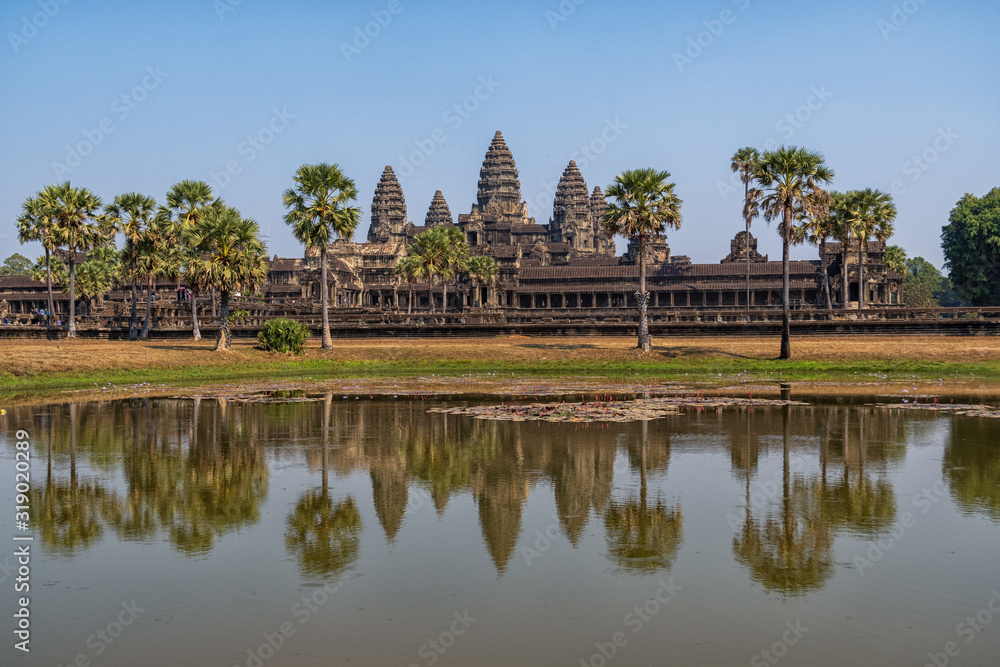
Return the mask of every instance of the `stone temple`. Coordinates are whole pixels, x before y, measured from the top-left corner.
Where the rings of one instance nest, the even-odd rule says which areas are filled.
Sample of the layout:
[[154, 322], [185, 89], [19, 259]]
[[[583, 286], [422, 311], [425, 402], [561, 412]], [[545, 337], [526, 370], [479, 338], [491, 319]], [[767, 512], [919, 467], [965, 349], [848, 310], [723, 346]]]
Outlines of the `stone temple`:
[[[351, 312], [420, 313], [430, 312], [481, 313], [509, 321], [564, 319], [607, 319], [631, 316], [638, 282], [637, 249], [632, 243], [622, 257], [601, 223], [607, 202], [599, 186], [590, 190], [577, 164], [570, 159], [559, 180], [549, 221], [541, 223], [530, 217], [522, 197], [515, 159], [501, 132], [495, 132], [480, 169], [475, 203], [455, 220], [441, 190], [434, 193], [421, 226], [409, 221], [405, 195], [392, 167], [386, 166], [374, 191], [366, 243], [339, 241], [329, 245], [328, 291], [333, 308]], [[737, 207], [735, 229], [728, 253], [716, 264], [695, 264], [685, 255], [674, 255], [663, 238], [647, 246], [647, 289], [650, 293], [649, 312], [653, 321], [669, 313], [674, 320], [687, 309], [737, 309], [746, 307], [746, 268], [749, 255], [751, 280], [750, 306], [781, 307], [782, 265], [757, 252], [757, 240], [746, 232]], [[461, 275], [445, 289], [438, 280], [407, 285], [393, 270], [417, 235], [435, 226], [457, 226], [465, 233], [471, 255], [490, 255], [499, 267], [496, 283], [489, 286], [475, 285]], [[318, 248], [309, 248], [302, 258], [272, 258], [265, 294], [275, 303], [290, 305], [304, 314], [316, 311], [321, 291]], [[869, 242], [865, 270], [866, 305], [876, 307], [902, 303], [902, 278], [883, 262], [884, 243]], [[790, 262], [790, 306], [823, 305], [823, 264], [818, 260]], [[37, 285], [5, 289], [5, 278], [0, 278], [0, 296], [14, 313], [46, 306]], [[826, 257], [833, 307], [842, 306], [843, 257], [840, 243], [826, 243]], [[858, 246], [854, 242], [847, 253], [848, 308], [858, 300], [857, 269]]]

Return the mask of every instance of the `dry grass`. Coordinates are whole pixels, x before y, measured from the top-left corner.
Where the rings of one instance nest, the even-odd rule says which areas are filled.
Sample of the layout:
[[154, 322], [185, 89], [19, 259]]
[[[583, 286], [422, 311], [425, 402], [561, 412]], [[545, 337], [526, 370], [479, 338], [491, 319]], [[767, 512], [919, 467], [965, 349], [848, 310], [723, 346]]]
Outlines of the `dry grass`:
[[[234, 349], [227, 353], [213, 352], [214, 341], [161, 341], [127, 342], [88, 340], [0, 340], [0, 376], [46, 376], [97, 371], [147, 370], [185, 368], [217, 368], [281, 364], [283, 360], [298, 362], [361, 362], [427, 366], [452, 363], [485, 366], [536, 365], [557, 369], [563, 363], [569, 373], [576, 364], [669, 364], [688, 361], [709, 364], [712, 360], [761, 361], [774, 359], [778, 349], [778, 338], [658, 338], [652, 353], [645, 355], [635, 349], [632, 338], [535, 338], [513, 336], [498, 338], [434, 339], [357, 339], [335, 340], [332, 351], [321, 351], [318, 340], [312, 340], [302, 357], [280, 357], [255, 349], [251, 341], [234, 341]], [[948, 363], [979, 363], [1000, 361], [1000, 338], [980, 337], [855, 337], [800, 338], [793, 341], [793, 351], [796, 362], [855, 362], [900, 360]]]

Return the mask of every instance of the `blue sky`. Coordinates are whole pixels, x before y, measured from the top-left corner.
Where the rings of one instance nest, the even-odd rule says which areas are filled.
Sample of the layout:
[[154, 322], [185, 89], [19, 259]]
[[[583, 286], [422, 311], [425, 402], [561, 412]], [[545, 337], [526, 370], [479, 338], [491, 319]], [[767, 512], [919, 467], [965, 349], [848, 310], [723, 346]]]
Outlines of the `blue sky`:
[[[714, 0], [706, 2], [601, 2], [597, 0], [482, 3], [381, 0], [346, 3], [313, 1], [187, 0], [158, 3], [73, 0], [8, 0], [0, 6], [0, 72], [5, 91], [0, 113], [0, 259], [16, 251], [34, 258], [41, 249], [17, 244], [15, 222], [22, 202], [48, 183], [68, 179], [109, 201], [117, 194], [137, 190], [162, 201], [171, 184], [184, 179], [206, 179], [225, 200], [261, 223], [273, 255], [300, 256], [303, 252], [284, 224], [280, 195], [301, 163], [336, 162], [357, 182], [363, 218], [355, 238], [365, 238], [374, 186], [387, 163], [401, 176], [410, 220], [421, 224], [436, 188], [442, 190], [454, 215], [467, 212], [475, 199], [479, 167], [496, 129], [503, 131], [519, 169], [523, 196], [538, 222], [548, 222], [555, 183], [571, 157], [576, 159], [588, 185], [605, 187], [624, 169], [649, 166], [670, 171], [683, 202], [683, 226], [668, 237], [672, 252], [715, 263], [729, 252], [729, 239], [744, 226], [740, 214], [741, 186], [731, 181], [729, 158], [740, 146], [801, 145], [822, 152], [836, 172], [835, 190], [872, 187], [894, 192], [899, 212], [893, 241], [941, 266], [940, 229], [963, 193], [984, 194], [1000, 181], [1000, 4], [987, 1], [900, 0], [809, 3], [778, 0]], [[758, 220], [754, 228], [762, 252], [781, 257], [776, 228]], [[807, 246], [793, 250], [793, 257], [814, 258], [815, 250]]]

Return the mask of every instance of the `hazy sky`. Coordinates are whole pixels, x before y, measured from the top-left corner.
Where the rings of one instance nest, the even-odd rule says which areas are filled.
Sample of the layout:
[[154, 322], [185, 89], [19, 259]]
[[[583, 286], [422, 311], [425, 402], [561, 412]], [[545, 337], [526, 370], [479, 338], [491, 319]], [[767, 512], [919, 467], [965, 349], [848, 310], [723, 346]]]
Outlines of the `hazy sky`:
[[[336, 162], [357, 182], [363, 218], [355, 238], [367, 235], [374, 186], [387, 163], [401, 176], [410, 220], [421, 225], [435, 190], [441, 188], [455, 217], [475, 201], [479, 167], [496, 129], [502, 130], [519, 168], [522, 193], [538, 223], [548, 222], [555, 183], [569, 160], [575, 158], [589, 187], [605, 187], [623, 169], [649, 166], [670, 171], [683, 201], [683, 226], [667, 238], [672, 250], [700, 262], [717, 262], [729, 252], [729, 241], [741, 228], [742, 186], [731, 181], [730, 156], [740, 146], [801, 145], [822, 152], [836, 173], [834, 189], [872, 187], [893, 191], [899, 211], [894, 242], [940, 266], [940, 231], [957, 200], [966, 192], [983, 195], [1000, 181], [1000, 4], [986, 0], [845, 0], [821, 3], [784, 0], [715, 0], [704, 2], [603, 2], [596, 0], [482, 3], [381, 0], [354, 2], [227, 0], [173, 0], [161, 3], [73, 0], [5, 0], [0, 6], [0, 71], [4, 88], [0, 182], [0, 259], [18, 251], [35, 258], [41, 248], [17, 245], [15, 221], [23, 201], [50, 182], [66, 180], [91, 189], [106, 200], [136, 190], [162, 201], [171, 184], [184, 179], [206, 179], [225, 200], [261, 223], [273, 255], [300, 256], [303, 252], [284, 223], [280, 195], [301, 163]], [[775, 226], [755, 222], [761, 251], [779, 259], [780, 244]], [[815, 258], [815, 249], [805, 246], [792, 256]]]

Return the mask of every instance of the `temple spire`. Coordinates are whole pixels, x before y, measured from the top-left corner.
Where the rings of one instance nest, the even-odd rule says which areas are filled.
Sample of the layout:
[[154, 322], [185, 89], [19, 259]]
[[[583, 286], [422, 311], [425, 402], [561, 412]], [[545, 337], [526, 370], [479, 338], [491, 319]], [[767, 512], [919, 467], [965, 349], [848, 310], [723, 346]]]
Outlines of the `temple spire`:
[[406, 205], [401, 186], [393, 171], [392, 167], [387, 165], [376, 187], [371, 207], [371, 222], [368, 235], [368, 241], [375, 243], [398, 242], [405, 240], [404, 228], [407, 222], [406, 217]]
[[521, 205], [521, 195], [517, 169], [511, 152], [506, 144], [502, 134], [498, 129], [487, 152], [480, 172], [477, 201], [480, 211], [513, 212]]
[[434, 195], [431, 203], [425, 218], [425, 226], [429, 227], [447, 224], [453, 224], [453, 218], [447, 203], [441, 190], [437, 190]]

